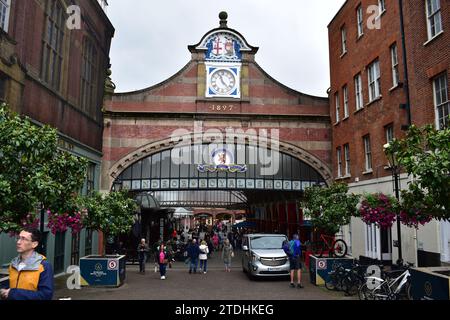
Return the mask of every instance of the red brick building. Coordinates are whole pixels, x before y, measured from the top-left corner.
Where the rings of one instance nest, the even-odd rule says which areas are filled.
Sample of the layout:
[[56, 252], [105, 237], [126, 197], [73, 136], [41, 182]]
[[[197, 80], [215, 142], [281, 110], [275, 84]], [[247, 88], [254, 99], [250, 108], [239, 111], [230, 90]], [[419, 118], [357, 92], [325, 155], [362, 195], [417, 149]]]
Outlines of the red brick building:
[[[227, 199], [237, 205], [245, 198], [248, 210], [255, 220], [259, 221], [261, 230], [294, 232], [301, 218], [300, 210], [296, 202], [302, 189], [312, 183], [331, 183], [331, 132], [328, 99], [308, 95], [288, 88], [271, 77], [256, 63], [255, 58], [258, 48], [251, 46], [240, 33], [227, 27], [226, 15], [221, 14], [221, 26], [206, 33], [198, 44], [189, 46], [192, 58], [176, 75], [154, 86], [134, 92], [115, 93], [106, 101], [102, 189], [110, 190], [116, 181], [136, 192], [155, 192], [162, 204], [177, 206], [204, 207], [208, 205], [194, 199], [197, 195], [215, 191], [214, 200]], [[213, 132], [225, 133], [230, 130], [234, 132], [231, 143], [233, 150], [245, 144], [247, 155], [241, 162], [236, 155], [236, 165], [249, 165], [247, 172], [235, 173], [199, 173], [196, 166], [184, 169], [167, 164], [170, 168], [157, 173], [149, 172], [171, 157], [178, 142], [188, 136], [188, 144], [210, 144], [216, 141]], [[274, 131], [278, 130], [280, 151], [283, 155], [284, 169], [268, 178], [259, 176], [249, 162], [249, 153], [256, 150], [255, 140], [261, 139], [265, 129], [270, 137], [275, 138]], [[225, 207], [232, 208], [234, 204], [229, 202]], [[173, 195], [172, 201], [164, 196]], [[183, 196], [192, 197], [188, 202]], [[289, 177], [291, 165], [294, 169]], [[288, 195], [282, 198], [283, 191]], [[242, 143], [235, 142], [242, 138]]]
[[[30, 117], [37, 125], [47, 124], [58, 129], [61, 147], [76, 155], [86, 157], [90, 161], [88, 177], [82, 192], [99, 189], [103, 123], [102, 107], [106, 76], [109, 63], [109, 52], [114, 29], [104, 11], [106, 0], [39, 0], [0, 0], [0, 100], [8, 103], [14, 111]], [[48, 236], [48, 259], [54, 259], [55, 270], [59, 272], [69, 265], [78, 263], [78, 256], [96, 252], [96, 235], [92, 244], [92, 234], [83, 231], [80, 238], [71, 239], [70, 235]], [[0, 262], [10, 259], [9, 255], [16, 254], [0, 250]], [[72, 243], [72, 252], [67, 252], [64, 248], [69, 247]]]
[[[400, 1], [348, 0], [342, 7], [328, 26], [329, 33], [331, 86], [329, 93], [333, 136], [333, 174], [335, 180], [348, 183], [353, 193], [376, 192], [393, 193], [392, 174], [382, 146], [394, 138], [402, 138], [406, 127], [412, 124], [420, 126], [432, 123], [439, 127], [443, 125], [444, 116], [449, 114], [448, 81], [450, 69], [450, 39], [446, 30], [450, 30], [450, 13], [448, 1], [436, 0]], [[450, 235], [450, 225], [434, 222], [416, 232], [402, 226], [402, 244], [404, 260], [424, 264], [450, 260], [450, 250], [447, 243]], [[355, 219], [346, 233], [354, 255], [386, 261], [396, 261], [397, 250], [392, 248], [393, 239], [397, 239], [396, 230], [382, 232]], [[401, 175], [401, 187], [405, 188], [408, 180], [407, 175]]]

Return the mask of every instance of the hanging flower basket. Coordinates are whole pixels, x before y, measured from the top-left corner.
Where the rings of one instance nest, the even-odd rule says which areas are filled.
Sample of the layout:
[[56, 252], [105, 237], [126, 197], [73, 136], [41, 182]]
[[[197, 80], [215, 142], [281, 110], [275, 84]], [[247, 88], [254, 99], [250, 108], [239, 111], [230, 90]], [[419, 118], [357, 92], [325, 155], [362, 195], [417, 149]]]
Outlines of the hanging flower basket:
[[416, 209], [411, 208], [407, 209], [402, 209], [400, 212], [400, 219], [401, 223], [409, 227], [413, 227], [417, 229], [418, 229], [420, 225], [424, 225], [432, 220], [433, 218], [432, 216], [426, 213], [422, 210], [420, 209]]
[[395, 198], [386, 195], [382, 193], [378, 193], [374, 194], [365, 194], [359, 210], [362, 219], [367, 225], [373, 224], [377, 224], [380, 228], [385, 229], [391, 228], [393, 224], [396, 220], [398, 207], [398, 202]]

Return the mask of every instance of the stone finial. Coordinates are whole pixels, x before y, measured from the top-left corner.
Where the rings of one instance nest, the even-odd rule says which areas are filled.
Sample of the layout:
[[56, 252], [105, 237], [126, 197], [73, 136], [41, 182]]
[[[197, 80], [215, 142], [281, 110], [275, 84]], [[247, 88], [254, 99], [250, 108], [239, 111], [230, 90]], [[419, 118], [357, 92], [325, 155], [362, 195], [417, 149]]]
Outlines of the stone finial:
[[113, 94], [116, 88], [116, 86], [113, 82], [111, 78], [112, 71], [110, 70], [112, 69], [108, 69], [106, 72], [107, 78], [106, 76], [105, 85], [105, 93], [108, 94]]
[[228, 16], [227, 12], [223, 11], [219, 13], [220, 23], [220, 27], [225, 27], [226, 29], [227, 25], [227, 20]]

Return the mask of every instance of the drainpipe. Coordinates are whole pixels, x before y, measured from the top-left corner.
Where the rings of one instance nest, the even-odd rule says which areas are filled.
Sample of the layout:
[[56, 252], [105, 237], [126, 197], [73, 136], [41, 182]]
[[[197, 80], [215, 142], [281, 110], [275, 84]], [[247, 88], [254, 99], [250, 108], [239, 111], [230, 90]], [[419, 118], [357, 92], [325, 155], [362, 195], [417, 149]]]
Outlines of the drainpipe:
[[402, 130], [406, 130], [412, 125], [411, 108], [410, 94], [409, 85], [409, 77], [408, 72], [407, 55], [405, 35], [404, 21], [403, 4], [403, 0], [399, 0], [400, 20], [400, 28], [401, 33], [403, 58], [404, 72], [404, 89], [406, 96], [406, 105], [401, 105], [401, 108], [406, 109], [407, 113], [407, 125], [405, 126], [402, 125]]

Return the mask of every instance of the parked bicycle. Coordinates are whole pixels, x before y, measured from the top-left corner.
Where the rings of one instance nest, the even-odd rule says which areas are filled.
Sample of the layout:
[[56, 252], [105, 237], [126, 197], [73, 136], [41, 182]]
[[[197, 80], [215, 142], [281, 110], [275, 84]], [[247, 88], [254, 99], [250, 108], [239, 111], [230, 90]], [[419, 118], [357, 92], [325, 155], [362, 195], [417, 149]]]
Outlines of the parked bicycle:
[[347, 252], [347, 245], [345, 241], [341, 239], [337, 239], [333, 236], [321, 235], [320, 237], [320, 241], [314, 242], [312, 244], [312, 250], [315, 255], [321, 258], [327, 252], [329, 257], [336, 257], [341, 258], [346, 256]]
[[[411, 296], [411, 292], [410, 271], [409, 273], [410, 266], [404, 266], [401, 274], [397, 277], [391, 277], [393, 273], [386, 272], [384, 273], [385, 279], [373, 275], [366, 277], [366, 282], [359, 288], [359, 300], [398, 300], [405, 299], [412, 300]], [[398, 269], [395, 273], [399, 273]]]
[[345, 275], [343, 281], [343, 285], [342, 285], [345, 290], [346, 295], [351, 296], [358, 294], [359, 289], [366, 281], [366, 275], [367, 265], [361, 265], [356, 261], [354, 265]]
[[345, 269], [342, 265], [343, 264], [336, 264], [333, 268], [333, 269], [329, 274], [327, 281], [325, 283], [325, 287], [329, 290], [335, 290], [339, 291], [344, 290], [344, 280], [349, 269]]

